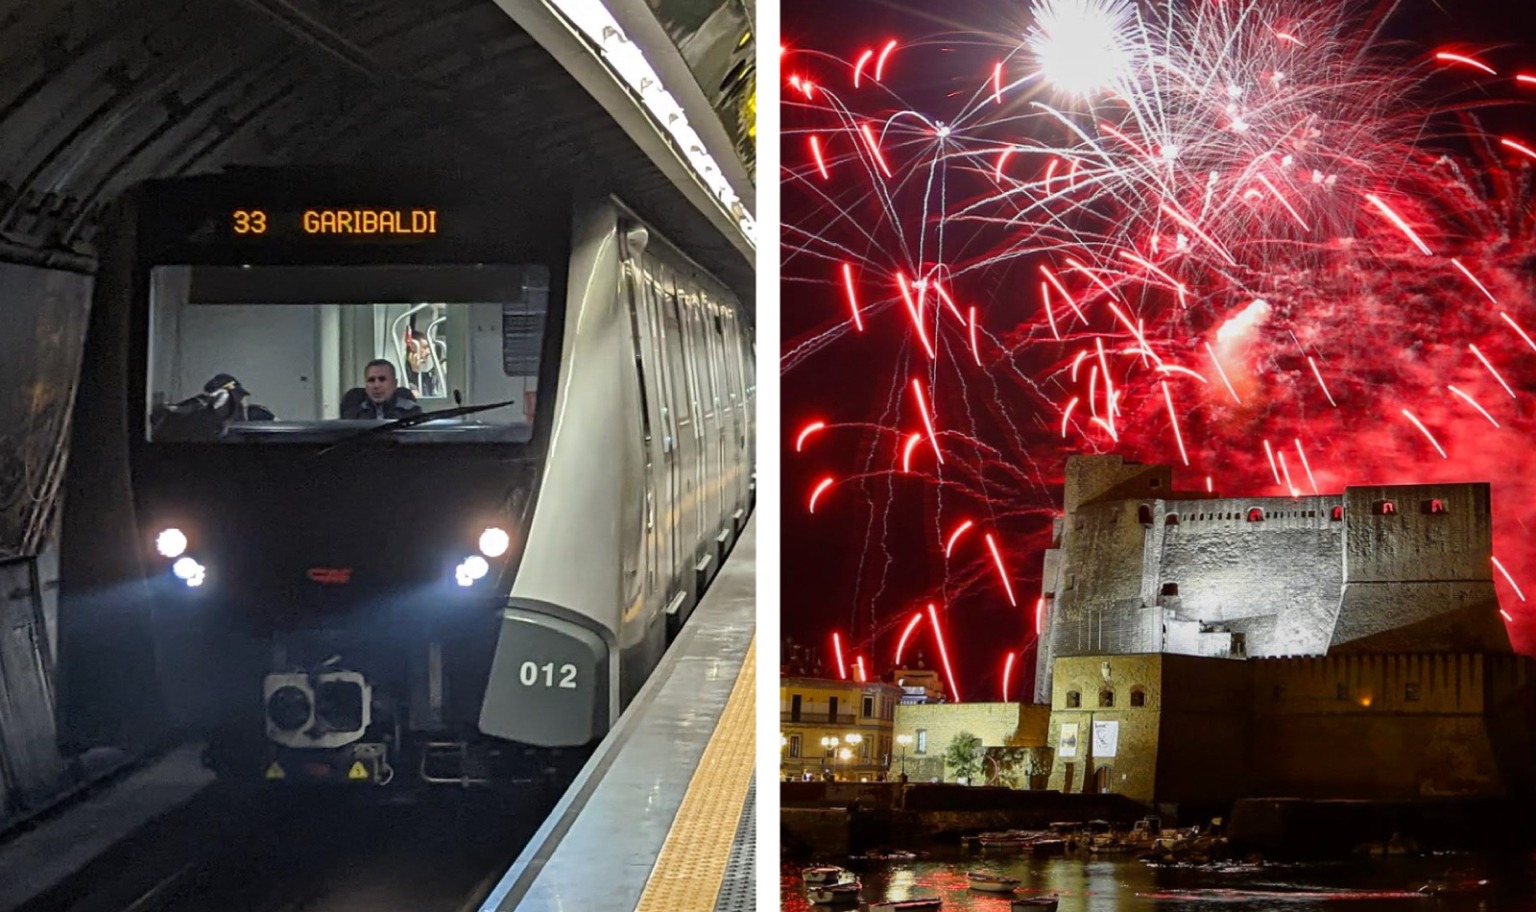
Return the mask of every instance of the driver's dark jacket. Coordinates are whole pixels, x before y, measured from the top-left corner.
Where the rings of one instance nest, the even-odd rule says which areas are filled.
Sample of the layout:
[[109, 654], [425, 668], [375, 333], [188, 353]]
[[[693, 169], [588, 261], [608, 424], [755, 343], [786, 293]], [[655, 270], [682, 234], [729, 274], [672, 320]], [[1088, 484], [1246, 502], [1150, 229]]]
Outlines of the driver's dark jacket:
[[397, 389], [391, 398], [381, 403], [377, 403], [370, 399], [363, 388], [353, 388], [344, 395], [340, 406], [341, 418], [350, 420], [365, 419], [397, 419], [420, 413], [422, 408], [409, 390], [402, 388]]

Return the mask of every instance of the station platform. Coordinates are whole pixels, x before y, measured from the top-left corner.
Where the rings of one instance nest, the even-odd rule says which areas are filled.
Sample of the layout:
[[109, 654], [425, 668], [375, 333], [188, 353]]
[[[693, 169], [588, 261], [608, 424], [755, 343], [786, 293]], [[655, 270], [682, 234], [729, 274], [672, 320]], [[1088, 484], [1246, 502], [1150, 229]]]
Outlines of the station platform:
[[755, 724], [755, 522], [753, 518], [658, 667], [516, 861], [480, 907], [480, 912], [744, 912], [755, 908], [755, 795], [753, 789]]

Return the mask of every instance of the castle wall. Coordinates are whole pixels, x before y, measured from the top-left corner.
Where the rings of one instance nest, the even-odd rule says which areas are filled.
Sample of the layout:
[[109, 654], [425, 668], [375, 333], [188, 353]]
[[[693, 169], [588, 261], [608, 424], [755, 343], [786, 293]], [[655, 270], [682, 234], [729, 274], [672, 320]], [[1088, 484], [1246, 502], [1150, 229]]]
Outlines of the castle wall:
[[[1149, 532], [1160, 544], [1155, 560], [1148, 563], [1146, 593], [1182, 616], [1244, 633], [1249, 656], [1323, 654], [1338, 609], [1343, 573], [1344, 522], [1332, 520], [1332, 510], [1343, 498], [1321, 496], [1297, 498], [1230, 498], [1155, 503]], [[1262, 509], [1263, 521], [1248, 521], [1251, 509]], [[1163, 591], [1170, 585], [1177, 586], [1176, 601]], [[1177, 517], [1177, 525], [1168, 525], [1168, 517]]]

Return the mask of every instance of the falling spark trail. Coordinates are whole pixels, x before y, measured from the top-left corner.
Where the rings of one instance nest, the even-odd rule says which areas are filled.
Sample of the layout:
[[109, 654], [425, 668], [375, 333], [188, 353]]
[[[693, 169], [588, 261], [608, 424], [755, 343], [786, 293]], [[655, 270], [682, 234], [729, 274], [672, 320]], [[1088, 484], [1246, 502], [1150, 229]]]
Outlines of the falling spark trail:
[[1284, 477], [1284, 484], [1290, 496], [1295, 498], [1299, 493], [1292, 480], [1285, 457], [1285, 452], [1282, 450], [1277, 453], [1278, 461]]
[[1536, 342], [1506, 313], [1501, 312], [1500, 316], [1527, 344], [1534, 351], [1536, 351]]
[[993, 85], [993, 99], [995, 103], [1001, 104], [1001, 83], [1002, 63], [998, 62], [994, 67], [992, 79]]
[[936, 608], [933, 603], [929, 603], [928, 608], [930, 618], [943, 663], [955, 704], [961, 702], [959, 691], [955, 684], [951, 667], [941, 629], [936, 614]]
[[903, 450], [902, 463], [904, 473], [910, 473], [911, 460], [914, 449], [921, 441], [922, 435], [918, 433], [913, 433], [908, 438]]
[[993, 536], [990, 532], [984, 535], [1011, 606], [1016, 607], [1017, 605], [1009, 578]]
[[1331, 407], [1337, 408], [1337, 403], [1333, 398], [1326, 384], [1314, 359], [1309, 355], [1307, 359], [1312, 371], [1327, 399]]
[[1469, 344], [1468, 347], [1472, 352], [1505, 390], [1511, 398], [1516, 398], [1515, 392], [1497, 371], [1492, 364], [1474, 344]]
[[1446, 386], [1449, 391], [1463, 399], [1481, 414], [1496, 428], [1500, 427], [1499, 423], [1495, 420], [1493, 416], [1488, 412], [1469, 395], [1458, 388], [1454, 386]]
[[1209, 343], [1205, 343], [1205, 347], [1220, 378], [1236, 404], [1241, 405], [1242, 401], [1226, 374], [1222, 366], [1218, 357]]
[[1002, 702], [1007, 703], [1009, 682], [1015, 657], [1015, 653], [1010, 650], [1007, 654], [1002, 676], [1002, 682], [1001, 686], [1002, 696]]
[[1034, 632], [1037, 636], [1042, 628], [1043, 616], [1042, 618], [1045, 600], [1042, 595], [1037, 601], [1034, 618]]
[[899, 639], [895, 657], [895, 665], [899, 667], [901, 664], [903, 651], [908, 639], [915, 628], [921, 621], [923, 617], [922, 612], [920, 611], [915, 613], [907, 625]]
[[888, 57], [897, 46], [897, 41], [893, 38], [881, 51], [877, 60], [874, 76], [875, 81], [879, 82], [883, 81], [883, 72], [886, 61]]
[[1509, 583], [1516, 593], [1522, 602], [1526, 601], [1522, 591], [1511, 575], [1498, 559], [1496, 556], [1491, 556], [1491, 561]]
[[1470, 270], [1457, 259], [1453, 257], [1450, 262], [1464, 275], [1494, 304], [1498, 304], [1497, 300], [1491, 292], [1472, 274]]
[[1316, 481], [1302, 446], [1300, 439], [1296, 438], [1294, 442], [1298, 455], [1308, 478], [1313, 495], [1318, 495], [1319, 491]]
[[855, 64], [854, 69], [853, 85], [856, 89], [860, 87], [861, 74], [864, 66], [874, 54], [873, 49], [866, 49], [858, 58]]
[[1448, 459], [1448, 456], [1444, 450], [1425, 425], [1406, 408], [1402, 408], [1401, 412], [1406, 417], [1416, 426], [1431, 443], [1444, 459]]
[[1310, 231], [1310, 227], [1297, 211], [1292, 207], [1290, 203], [1270, 181], [1260, 173], [1257, 178], [1271, 193], [1291, 215], [1304, 231]]
[[810, 435], [825, 428], [825, 422], [819, 421], [810, 423], [803, 429], [797, 437], [795, 448], [796, 452], [801, 452], [805, 441]]
[[1518, 74], [1515, 78], [1518, 83], [1533, 85], [1536, 85], [1536, 75], [1524, 74]]
[[968, 309], [969, 321], [969, 336], [975, 364], [979, 367], [981, 366], [981, 361], [979, 357], [979, 350], [976, 333], [976, 308], [973, 306]]
[[951, 535], [946, 545], [945, 552], [946, 559], [950, 557], [954, 547], [960, 537], [969, 529], [973, 526], [973, 520], [965, 520], [961, 525], [957, 527]]
[[1283, 484], [1278, 468], [1272, 447], [1267, 439], [1263, 441], [1264, 449], [1274, 476], [1275, 483], [1278, 485]]
[[835, 664], [838, 671], [839, 679], [843, 680], [847, 679], [846, 667], [844, 662], [839, 633], [833, 632], [832, 637], [835, 659]]
[[1217, 253], [1231, 266], [1236, 267], [1237, 262], [1228, 251], [1191, 220], [1164, 202], [1160, 207], [1162, 211], [1189, 230], [1208, 245]]
[[1049, 285], [1045, 282], [1041, 282], [1041, 296], [1042, 302], [1050, 329], [1055, 340], [1059, 342], [1061, 339], [1051, 306], [1049, 292]]
[[894, 177], [887, 165], [876, 140], [869, 127], [866, 123], [860, 128], [871, 152], [881, 170], [887, 178]]
[[1014, 147], [1010, 146], [1001, 153], [997, 161], [994, 174], [997, 181], [1001, 182], [1003, 177], [1002, 173], [1005, 163], [1014, 151]]
[[1053, 272], [1042, 263], [1040, 270], [1066, 301], [1069, 306], [1078, 317], [1086, 322], [1086, 318], [1083, 313], [1078, 307], [1075, 301]]
[[1369, 201], [1382, 213], [1402, 231], [1404, 235], [1426, 255], [1432, 255], [1432, 251], [1420, 238], [1407, 222], [1378, 197], [1373, 194], [1365, 194], [1365, 198]]
[[1061, 436], [1064, 440], [1067, 435], [1069, 419], [1073, 410], [1079, 402], [1079, 397], [1073, 397], [1069, 402], [1063, 413], [1061, 425]]
[[830, 179], [830, 175], [826, 166], [818, 137], [814, 135], [809, 137], [810, 147], [819, 172], [824, 180]]
[[1533, 160], [1536, 160], [1536, 151], [1522, 144], [1508, 138], [1501, 138], [1501, 144]]
[[1182, 460], [1185, 466], [1189, 466], [1190, 462], [1181, 433], [1170, 390], [1166, 381], [1162, 381], [1161, 384], [1171, 423]]
[[1435, 55], [1435, 59], [1443, 61], [1464, 64], [1480, 70], [1490, 75], [1497, 76], [1497, 72], [1486, 64], [1470, 57], [1448, 52], [1442, 52]]
[[862, 683], [867, 681], [867, 677], [864, 666], [862, 656], [857, 656], [855, 662], [857, 673], [858, 681]]
[[944, 460], [937, 444], [933, 421], [930, 413], [918, 379], [914, 378], [912, 382], [912, 387], [918, 401], [919, 408], [938, 462], [942, 465]]
[[843, 262], [842, 269], [845, 287], [852, 317], [857, 331], [862, 332], [864, 328], [857, 299], [851, 265]]
[[833, 477], [827, 477], [822, 480], [813, 491], [809, 501], [809, 513], [814, 514], [817, 502], [822, 493], [832, 486], [834, 482]]

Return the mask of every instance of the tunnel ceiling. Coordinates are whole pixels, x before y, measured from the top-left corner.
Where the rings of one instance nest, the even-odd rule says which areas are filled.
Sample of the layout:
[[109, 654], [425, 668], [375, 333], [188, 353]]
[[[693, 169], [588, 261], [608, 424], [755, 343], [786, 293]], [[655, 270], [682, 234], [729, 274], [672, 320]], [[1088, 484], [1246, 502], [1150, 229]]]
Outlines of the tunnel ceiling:
[[753, 267], [679, 191], [576, 81], [491, 0], [86, 0], [77, 2], [0, 1], [0, 258], [88, 271], [94, 267], [92, 241], [104, 207], [124, 189], [142, 180], [210, 172], [228, 165], [381, 163], [449, 159], [480, 167], [534, 169], [553, 178], [580, 174], [583, 185], [617, 194], [752, 304]]

